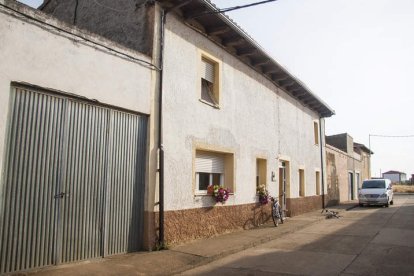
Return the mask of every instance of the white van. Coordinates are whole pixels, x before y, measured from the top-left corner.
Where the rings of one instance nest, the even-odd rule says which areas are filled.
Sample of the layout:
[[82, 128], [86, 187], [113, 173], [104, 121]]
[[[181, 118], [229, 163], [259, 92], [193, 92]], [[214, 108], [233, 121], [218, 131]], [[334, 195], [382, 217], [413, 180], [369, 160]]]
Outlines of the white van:
[[369, 204], [376, 205], [383, 205], [386, 207], [393, 204], [393, 193], [391, 181], [388, 179], [371, 179], [363, 181], [362, 186], [359, 190], [359, 206], [363, 206], [364, 204], [371, 205]]

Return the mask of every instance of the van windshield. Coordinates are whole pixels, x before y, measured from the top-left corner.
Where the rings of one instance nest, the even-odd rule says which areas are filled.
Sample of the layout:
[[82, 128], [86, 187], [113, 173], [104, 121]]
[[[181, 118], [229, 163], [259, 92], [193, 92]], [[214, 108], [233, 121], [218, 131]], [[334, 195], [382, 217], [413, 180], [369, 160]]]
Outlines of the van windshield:
[[364, 181], [362, 185], [362, 189], [364, 189], [385, 188], [385, 181], [383, 180], [376, 180], [372, 181]]

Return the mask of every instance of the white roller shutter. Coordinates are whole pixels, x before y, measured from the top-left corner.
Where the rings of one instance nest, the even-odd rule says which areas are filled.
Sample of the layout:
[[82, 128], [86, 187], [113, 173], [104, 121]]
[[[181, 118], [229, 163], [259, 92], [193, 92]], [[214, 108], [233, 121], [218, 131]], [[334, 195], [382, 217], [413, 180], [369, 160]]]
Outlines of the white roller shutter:
[[215, 173], [224, 173], [224, 158], [222, 155], [209, 153], [199, 152], [197, 152], [196, 157], [196, 162], [195, 164], [196, 172]]
[[205, 59], [202, 59], [202, 78], [210, 82], [210, 83], [214, 83], [214, 74], [215, 72], [214, 67], [215, 67], [213, 63]]

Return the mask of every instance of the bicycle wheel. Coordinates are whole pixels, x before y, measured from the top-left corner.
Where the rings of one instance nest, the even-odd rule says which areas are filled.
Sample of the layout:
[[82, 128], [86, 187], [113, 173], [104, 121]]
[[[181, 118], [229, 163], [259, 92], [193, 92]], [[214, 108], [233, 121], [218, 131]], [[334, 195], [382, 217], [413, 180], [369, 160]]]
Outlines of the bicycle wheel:
[[279, 221], [279, 219], [276, 215], [276, 209], [275, 211], [273, 207], [272, 214], [272, 219], [274, 223], [275, 227], [278, 227]]
[[280, 210], [280, 220], [283, 225], [284, 222], [284, 217], [283, 212], [284, 211]]

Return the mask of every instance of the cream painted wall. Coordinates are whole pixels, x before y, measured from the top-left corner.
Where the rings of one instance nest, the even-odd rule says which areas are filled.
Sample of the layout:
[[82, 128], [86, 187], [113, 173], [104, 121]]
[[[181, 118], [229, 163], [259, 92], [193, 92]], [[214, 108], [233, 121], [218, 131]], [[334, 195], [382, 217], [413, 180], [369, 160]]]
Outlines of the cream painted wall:
[[[65, 33], [42, 23], [35, 22], [4, 7], [4, 1], [0, 1], [0, 114], [0, 168], [3, 169], [3, 163], [10, 91], [10, 85], [12, 81], [22, 82], [75, 94], [84, 97], [108, 104], [147, 114], [150, 114], [151, 86], [151, 69], [131, 59], [127, 58], [124, 54], [150, 62], [150, 58], [139, 53], [128, 50], [96, 36], [82, 33], [78, 30], [72, 30], [67, 26], [38, 11], [20, 5], [15, 7], [21, 12], [52, 25], [65, 29]], [[96, 41], [123, 54], [115, 54], [111, 51], [85, 40]], [[0, 184], [2, 175], [0, 169]]]
[[[293, 99], [261, 75], [251, 69], [208, 39], [182, 23], [170, 13], [166, 20], [163, 90], [163, 143], [165, 151], [165, 210], [174, 210], [210, 206], [212, 202], [211, 198], [206, 196], [194, 196], [194, 180], [193, 161], [194, 149], [198, 144], [233, 152], [235, 160], [235, 193], [225, 205], [252, 203], [256, 200], [255, 193], [256, 157], [267, 158], [267, 186], [272, 195], [278, 195], [278, 182], [271, 182], [271, 171], [275, 172], [278, 180], [278, 156], [289, 157], [291, 177], [291, 197], [299, 197], [299, 189], [298, 168], [305, 168], [306, 196], [316, 195], [315, 169], [320, 169], [320, 147], [314, 144], [314, 134], [313, 123], [319, 116]], [[202, 50], [221, 61], [221, 84], [220, 109], [215, 108], [199, 101], [200, 95], [200, 67]]]

